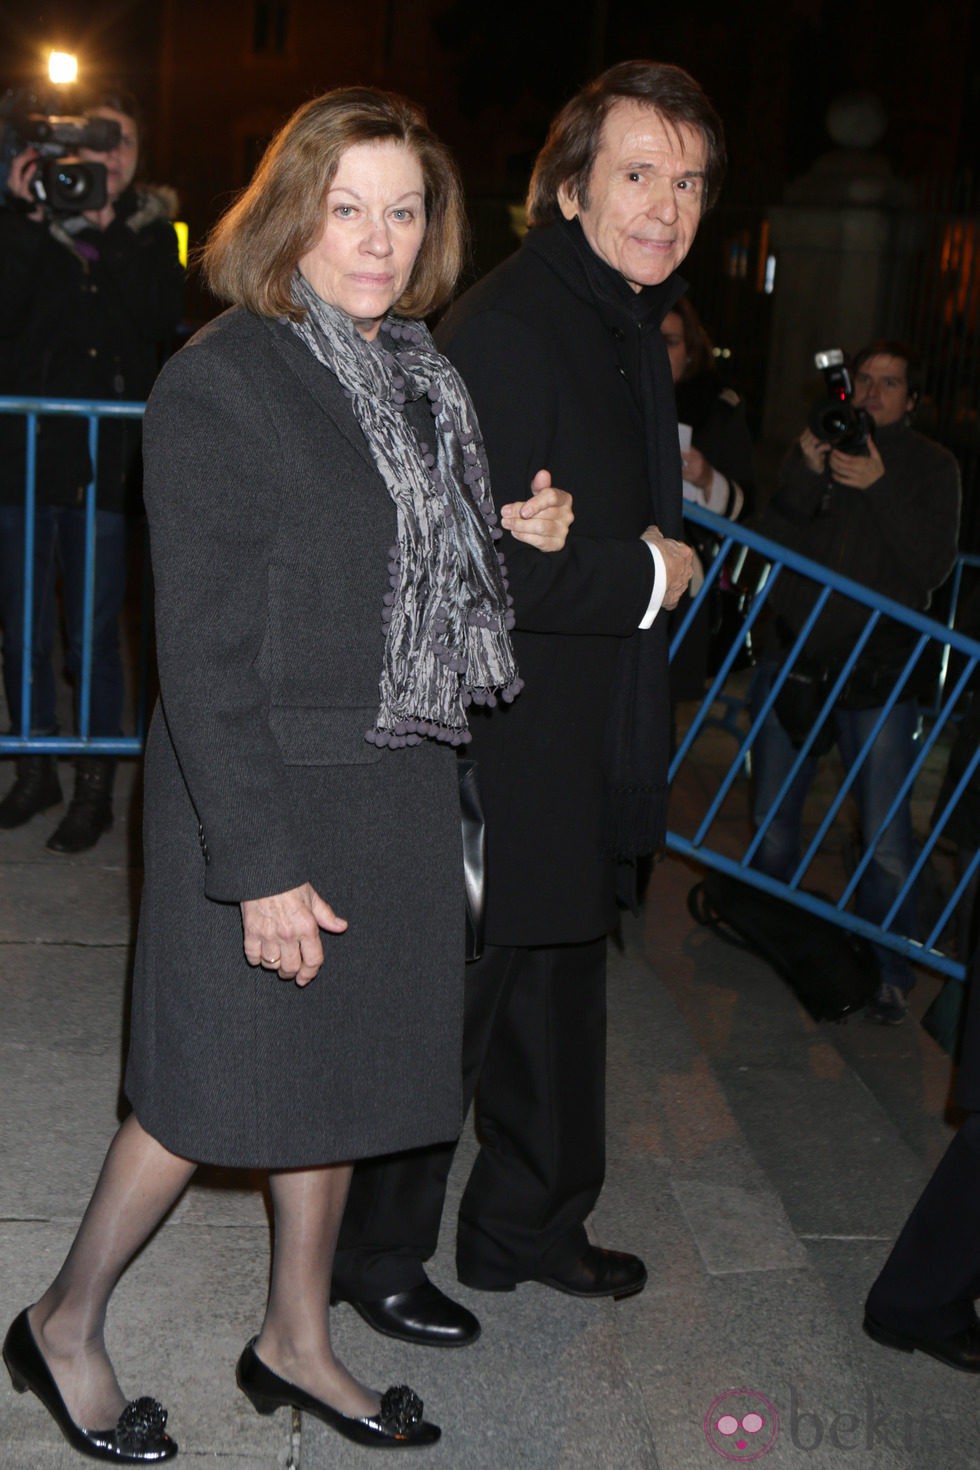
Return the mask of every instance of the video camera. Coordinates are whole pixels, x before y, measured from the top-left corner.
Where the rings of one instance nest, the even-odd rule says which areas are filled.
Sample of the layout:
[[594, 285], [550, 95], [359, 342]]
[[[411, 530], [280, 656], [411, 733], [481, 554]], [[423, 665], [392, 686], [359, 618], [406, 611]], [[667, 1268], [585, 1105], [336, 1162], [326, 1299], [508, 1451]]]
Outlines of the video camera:
[[855, 408], [852, 401], [853, 388], [841, 349], [829, 349], [815, 354], [814, 360], [816, 367], [822, 371], [829, 397], [813, 406], [807, 426], [817, 438], [846, 454], [867, 455], [869, 441], [874, 435], [874, 423], [869, 413], [862, 408]]
[[22, 93], [8, 93], [0, 104], [0, 122], [4, 131], [0, 148], [0, 202], [8, 204], [7, 183], [11, 161], [26, 148], [33, 147], [40, 157], [29, 187], [32, 195], [49, 215], [70, 215], [103, 208], [107, 201], [107, 171], [105, 165], [81, 161], [72, 154], [80, 148], [106, 154], [119, 144], [121, 133], [119, 124], [109, 119], [50, 115], [41, 110], [35, 97]]

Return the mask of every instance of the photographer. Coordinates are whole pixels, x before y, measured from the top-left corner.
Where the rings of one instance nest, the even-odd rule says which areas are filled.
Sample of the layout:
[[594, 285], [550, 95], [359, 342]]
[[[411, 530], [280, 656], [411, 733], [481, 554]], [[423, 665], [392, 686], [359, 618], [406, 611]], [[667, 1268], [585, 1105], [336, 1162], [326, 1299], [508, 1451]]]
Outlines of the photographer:
[[[924, 611], [955, 563], [960, 503], [959, 468], [952, 454], [909, 427], [919, 391], [912, 351], [902, 343], [879, 340], [855, 357], [853, 398], [845, 429], [836, 447], [807, 427], [783, 464], [776, 492], [759, 527], [771, 539], [911, 608]], [[801, 812], [820, 755], [837, 743], [845, 769], [850, 770], [876, 722], [913, 647], [915, 634], [884, 617], [872, 634], [804, 766], [768, 828], [754, 865], [774, 878], [787, 881], [799, 863]], [[825, 605], [799, 660], [756, 739], [754, 813], [758, 825], [767, 816], [832, 684], [867, 621], [868, 609], [835, 592]], [[861, 767], [853, 787], [865, 841], [875, 835], [913, 761], [921, 678], [911, 676]], [[880, 924], [908, 876], [914, 856], [910, 808], [907, 801], [880, 839], [857, 892], [857, 914]], [[808, 579], [783, 570], [768, 602], [775, 615], [753, 685], [752, 708], [758, 711], [782, 662], [811, 610], [820, 589]], [[876, 945], [881, 984], [866, 1017], [893, 1026], [904, 1020], [914, 975], [907, 958]], [[895, 920], [896, 932], [915, 934], [914, 906], [906, 900]]]
[[[146, 398], [159, 366], [161, 348], [174, 333], [180, 313], [183, 280], [168, 193], [134, 188], [139, 148], [137, 108], [126, 95], [105, 95], [85, 115], [118, 124], [119, 139], [108, 151], [77, 150], [80, 161], [105, 168], [105, 201], [79, 213], [40, 198], [38, 149], [26, 146], [12, 159], [0, 221], [0, 394], [139, 401]], [[85, 492], [92, 475], [87, 419], [41, 416], [37, 437], [31, 734], [57, 733], [54, 667], [55, 575], [61, 572], [69, 670], [78, 700], [82, 655], [85, 543]], [[121, 733], [123, 678], [118, 626], [127, 569], [127, 513], [139, 512], [139, 423], [120, 419], [99, 426], [90, 735], [111, 737]], [[21, 416], [0, 414], [0, 625], [2, 629], [4, 686], [13, 731], [21, 730], [24, 563], [25, 423]], [[47, 846], [56, 852], [79, 852], [91, 847], [112, 823], [113, 758], [91, 756], [78, 759], [73, 800]], [[14, 828], [62, 800], [55, 756], [31, 754], [17, 757], [15, 782], [0, 804], [0, 828]]]

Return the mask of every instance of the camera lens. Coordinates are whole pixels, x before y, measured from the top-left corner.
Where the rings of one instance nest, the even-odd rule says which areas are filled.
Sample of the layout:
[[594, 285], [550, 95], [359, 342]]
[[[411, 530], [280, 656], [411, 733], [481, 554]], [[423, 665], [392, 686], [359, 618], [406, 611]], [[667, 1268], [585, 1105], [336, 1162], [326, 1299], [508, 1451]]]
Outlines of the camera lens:
[[54, 175], [57, 197], [66, 204], [84, 202], [91, 191], [90, 174], [84, 166], [61, 166]]
[[818, 437], [831, 444], [835, 444], [848, 433], [849, 429], [853, 426], [853, 418], [847, 407], [835, 405], [826, 409], [819, 417], [819, 428]]

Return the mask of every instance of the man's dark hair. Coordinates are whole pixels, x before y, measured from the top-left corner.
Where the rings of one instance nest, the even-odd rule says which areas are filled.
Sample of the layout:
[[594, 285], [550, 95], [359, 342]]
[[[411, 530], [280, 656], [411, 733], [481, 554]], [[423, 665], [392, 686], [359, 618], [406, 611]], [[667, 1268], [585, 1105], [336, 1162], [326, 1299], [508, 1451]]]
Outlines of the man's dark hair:
[[652, 108], [669, 127], [695, 129], [705, 141], [704, 212], [717, 200], [726, 164], [724, 133], [721, 120], [699, 84], [687, 72], [674, 65], [644, 60], [617, 63], [579, 91], [557, 115], [535, 164], [527, 199], [528, 224], [537, 227], [560, 218], [558, 193], [561, 186], [584, 208], [588, 208], [588, 188], [607, 113], [618, 101], [632, 101]]
[[908, 342], [897, 339], [880, 338], [871, 342], [856, 353], [852, 361], [852, 374], [856, 374], [870, 358], [877, 356], [892, 356], [905, 361], [908, 391], [913, 400], [913, 405], [917, 404], [922, 388], [922, 380], [921, 365], [917, 354]]

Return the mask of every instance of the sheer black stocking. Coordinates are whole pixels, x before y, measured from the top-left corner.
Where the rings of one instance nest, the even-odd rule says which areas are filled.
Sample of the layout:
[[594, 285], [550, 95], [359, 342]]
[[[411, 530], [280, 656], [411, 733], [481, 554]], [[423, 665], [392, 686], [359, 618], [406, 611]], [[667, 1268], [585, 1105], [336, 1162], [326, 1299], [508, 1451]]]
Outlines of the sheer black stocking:
[[329, 1293], [336, 1242], [351, 1175], [351, 1165], [334, 1165], [315, 1169], [273, 1172], [269, 1178], [275, 1216], [271, 1287], [265, 1318], [255, 1347], [259, 1357], [271, 1370], [347, 1415], [362, 1416], [378, 1412], [379, 1397], [353, 1378], [334, 1356], [329, 1329]]
[[[124, 1269], [180, 1196], [194, 1173], [195, 1164], [166, 1150], [131, 1116], [120, 1128], [109, 1149], [97, 1185], [66, 1260], [51, 1286], [28, 1312], [32, 1330], [72, 1418], [84, 1429], [106, 1429], [114, 1425], [126, 1401], [105, 1348], [104, 1327], [109, 1299]], [[331, 1346], [328, 1315], [333, 1257], [352, 1170], [348, 1164], [273, 1173], [269, 1176], [275, 1216], [272, 1274], [268, 1305], [256, 1348], [266, 1366], [345, 1414], [361, 1417], [378, 1411], [379, 1397], [354, 1379], [336, 1359]]]
[[113, 1427], [126, 1401], [104, 1346], [104, 1324], [109, 1299], [124, 1269], [182, 1193], [197, 1166], [173, 1154], [145, 1132], [133, 1114], [122, 1124], [109, 1149], [97, 1184], [68, 1256], [53, 1283], [28, 1313], [32, 1330], [72, 1417], [84, 1429], [103, 1429]]

